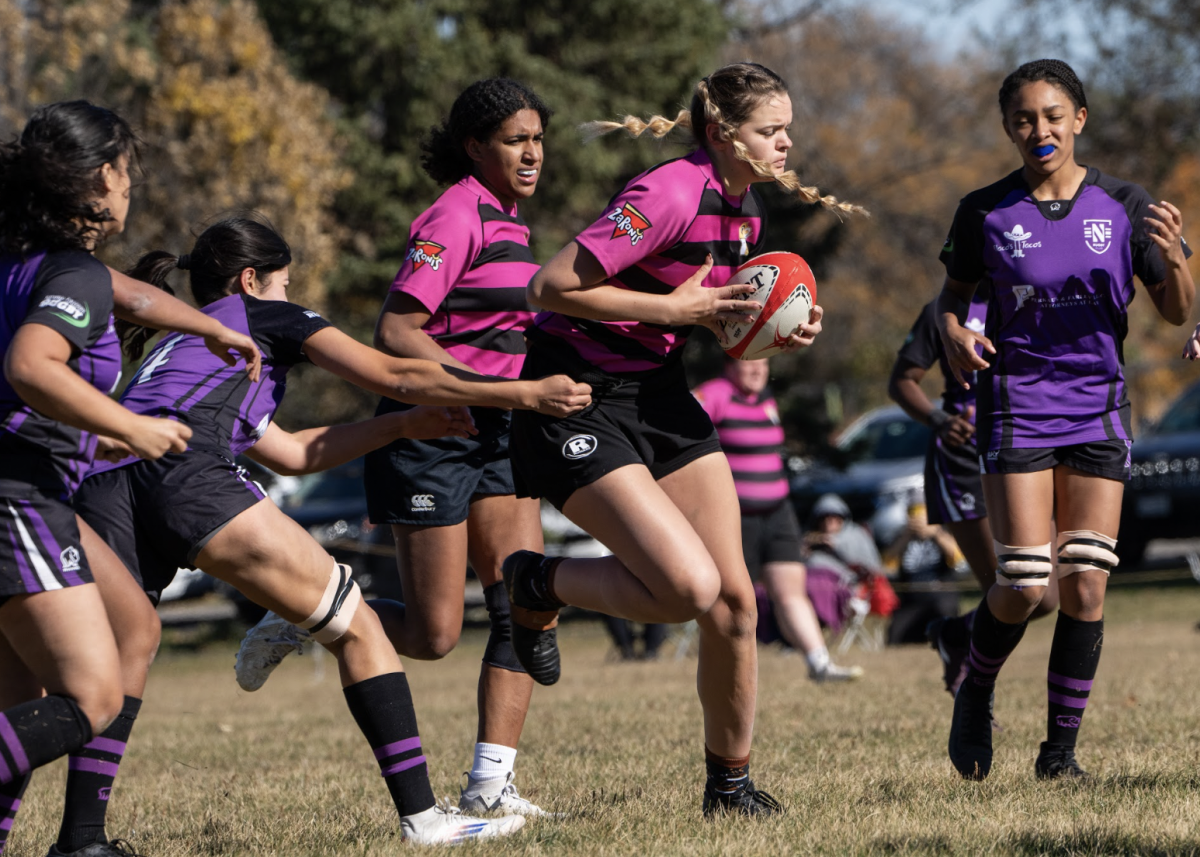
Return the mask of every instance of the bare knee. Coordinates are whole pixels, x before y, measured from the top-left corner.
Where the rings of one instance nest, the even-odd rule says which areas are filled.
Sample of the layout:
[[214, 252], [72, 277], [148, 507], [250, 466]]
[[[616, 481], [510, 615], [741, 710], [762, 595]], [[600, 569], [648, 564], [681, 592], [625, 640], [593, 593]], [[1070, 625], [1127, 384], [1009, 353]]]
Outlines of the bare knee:
[[409, 647], [408, 656], [418, 660], [439, 660], [447, 656], [456, 646], [460, 637], [460, 631], [443, 630], [434, 632], [412, 642]]
[[63, 694], [72, 697], [91, 724], [93, 735], [100, 735], [116, 718], [121, 712], [124, 702], [124, 695], [119, 683], [96, 683], [91, 687]]
[[674, 577], [670, 589], [663, 593], [656, 593], [663, 610], [663, 621], [670, 623], [680, 623], [693, 620], [709, 612], [720, 597], [720, 579], [714, 567], [711, 573], [695, 572]]
[[132, 669], [148, 670], [156, 655], [161, 642], [162, 624], [156, 613], [152, 615], [146, 621], [136, 624], [129, 624], [114, 630], [123, 672]]
[[758, 617], [756, 601], [753, 588], [748, 583], [744, 586], [723, 590], [713, 607], [708, 611], [705, 621], [712, 629], [722, 637], [730, 639], [741, 639], [752, 638], [756, 635]]

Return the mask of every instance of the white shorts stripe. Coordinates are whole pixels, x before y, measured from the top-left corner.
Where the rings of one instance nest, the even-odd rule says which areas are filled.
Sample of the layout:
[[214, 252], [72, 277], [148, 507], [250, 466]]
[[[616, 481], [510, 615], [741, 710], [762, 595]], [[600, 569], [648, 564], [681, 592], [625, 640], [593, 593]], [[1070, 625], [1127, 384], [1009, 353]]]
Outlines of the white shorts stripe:
[[63, 588], [62, 584], [56, 576], [38, 549], [25, 524], [20, 515], [9, 500], [7, 506], [15, 521], [18, 532], [24, 545], [31, 564], [44, 590], [49, 591]]

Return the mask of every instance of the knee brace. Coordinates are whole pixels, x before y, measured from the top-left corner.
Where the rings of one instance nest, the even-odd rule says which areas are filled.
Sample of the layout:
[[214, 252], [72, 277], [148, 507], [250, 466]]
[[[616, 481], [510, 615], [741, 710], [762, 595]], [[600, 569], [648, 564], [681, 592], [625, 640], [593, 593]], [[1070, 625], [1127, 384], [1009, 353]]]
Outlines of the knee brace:
[[315, 611], [306, 619], [298, 624], [299, 627], [309, 631], [318, 643], [327, 644], [334, 642], [346, 633], [353, 617], [362, 601], [361, 592], [357, 584], [352, 578], [349, 565], [335, 563], [329, 581], [321, 600]]
[[1119, 559], [1115, 552], [1116, 540], [1091, 530], [1069, 530], [1058, 533], [1058, 557], [1060, 577], [1077, 572], [1096, 570], [1109, 574], [1112, 568], [1118, 565]]
[[490, 621], [490, 633], [482, 659], [485, 664], [513, 672], [526, 672], [516, 657], [511, 640], [512, 634], [509, 598], [503, 582], [498, 582], [484, 589], [485, 601]]
[[994, 547], [998, 562], [996, 581], [998, 585], [1011, 588], [1033, 586], [1047, 586], [1053, 566], [1051, 559], [1051, 543], [1035, 546], [1013, 546], [994, 541]]

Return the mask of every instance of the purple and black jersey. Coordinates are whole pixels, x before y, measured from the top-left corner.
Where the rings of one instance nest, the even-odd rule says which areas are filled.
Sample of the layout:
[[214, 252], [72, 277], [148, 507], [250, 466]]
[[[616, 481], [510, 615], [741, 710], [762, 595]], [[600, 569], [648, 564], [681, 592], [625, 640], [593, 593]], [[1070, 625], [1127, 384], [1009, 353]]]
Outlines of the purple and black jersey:
[[1129, 406], [1123, 374], [1123, 343], [1127, 330], [1127, 307], [1134, 295], [1133, 276], [1152, 286], [1166, 280], [1166, 265], [1158, 248], [1147, 234], [1144, 220], [1153, 201], [1143, 188], [1089, 170], [1073, 200], [1035, 201], [1019, 170], [991, 186], [975, 191], [963, 199], [940, 257], [951, 279], [969, 283], [985, 281], [992, 287], [985, 333], [997, 348], [989, 369], [979, 374], [978, 420], [980, 450], [1053, 447], [1109, 440], [1130, 441]]
[[[24, 260], [16, 256], [0, 256], [0, 279], [5, 287], [0, 312], [0, 339], [6, 353], [20, 325], [34, 323], [50, 327], [70, 342], [73, 351], [67, 365], [89, 383], [106, 393], [113, 391], [120, 377], [121, 357], [112, 317], [113, 302], [111, 276], [107, 268], [87, 252], [71, 251], [36, 255]], [[95, 452], [96, 436], [42, 415], [25, 404], [0, 373], [0, 478], [32, 483], [52, 495], [69, 496], [76, 490]]]
[[[938, 364], [944, 379], [943, 408], [949, 414], [963, 414], [968, 407], [976, 404], [976, 378], [970, 377], [971, 388], [964, 389], [955, 380], [947, 360], [937, 324], [936, 299], [926, 305], [914, 323], [898, 354], [900, 360], [927, 371], [934, 363]], [[987, 288], [978, 288], [965, 316], [959, 322], [972, 331], [982, 334], [985, 330], [989, 296]], [[977, 346], [977, 351], [982, 353], [982, 348]], [[974, 423], [974, 413], [970, 420]]]
[[[330, 325], [318, 313], [285, 301], [268, 301], [237, 293], [208, 304], [200, 310], [228, 327], [251, 336], [262, 352], [263, 366], [259, 382], [251, 382], [242, 363], [230, 366], [211, 352], [200, 337], [176, 333], [162, 340], [146, 358], [122, 395], [121, 403], [136, 413], [182, 420], [194, 431], [188, 448], [239, 454], [261, 439], [284, 394], [287, 371], [299, 362], [308, 362], [302, 348], [306, 338]], [[100, 472], [136, 461], [131, 458], [116, 465], [98, 461], [93, 472]]]

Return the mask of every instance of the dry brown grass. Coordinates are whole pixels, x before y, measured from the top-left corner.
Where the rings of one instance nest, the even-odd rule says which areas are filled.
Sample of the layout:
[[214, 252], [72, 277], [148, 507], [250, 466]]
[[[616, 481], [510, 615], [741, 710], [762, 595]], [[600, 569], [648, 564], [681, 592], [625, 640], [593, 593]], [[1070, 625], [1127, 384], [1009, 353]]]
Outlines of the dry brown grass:
[[[847, 656], [867, 669], [867, 678], [852, 686], [815, 686], [804, 679], [802, 658], [761, 650], [759, 711], [753, 766], [756, 781], [788, 805], [787, 816], [760, 824], [733, 819], [704, 824], [699, 817], [702, 757], [699, 708], [694, 695], [694, 659], [632, 665], [608, 662], [606, 641], [598, 624], [572, 623], [562, 629], [565, 670], [560, 686], [537, 691], [517, 767], [522, 793], [571, 815], [565, 820], [532, 824], [511, 841], [465, 846], [465, 850], [534, 855], [1015, 854], [1200, 854], [1200, 780], [1196, 677], [1200, 589], [1113, 591], [1104, 659], [1085, 721], [1080, 760], [1100, 781], [1089, 788], [1035, 782], [1031, 766], [1044, 729], [1046, 655], [1053, 624], [1036, 622], [1002, 674], [996, 713], [1002, 724], [992, 776], [982, 785], [955, 778], [944, 753], [951, 699], [941, 689], [936, 657], [917, 647]], [[312, 658], [291, 659], [257, 695], [241, 692], [232, 680], [233, 644], [225, 643], [198, 654], [165, 652], [159, 659], [114, 797], [108, 832], [130, 839], [148, 855], [385, 855], [405, 848], [372, 758], [345, 708], [331, 658], [318, 680]], [[458, 773], [468, 766], [474, 733], [474, 684], [483, 635], [471, 632], [452, 656], [440, 663], [409, 664], [436, 794], [457, 794]], [[62, 762], [37, 774], [9, 845], [11, 857], [42, 857], [55, 835], [65, 766]]]

